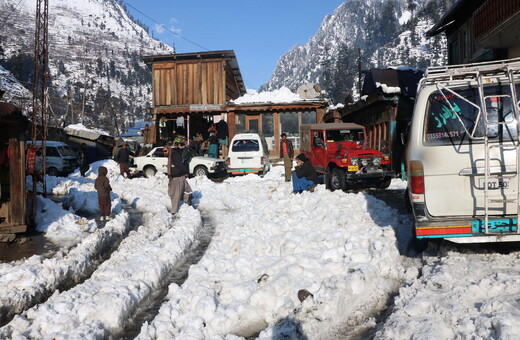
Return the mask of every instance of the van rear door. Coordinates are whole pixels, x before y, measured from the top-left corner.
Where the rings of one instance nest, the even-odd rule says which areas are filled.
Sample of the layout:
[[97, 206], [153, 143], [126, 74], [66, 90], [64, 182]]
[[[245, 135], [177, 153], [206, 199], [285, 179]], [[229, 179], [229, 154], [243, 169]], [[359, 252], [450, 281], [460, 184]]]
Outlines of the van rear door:
[[261, 162], [261, 158], [263, 155], [262, 147], [259, 140], [255, 138], [251, 138], [241, 137], [243, 138], [234, 139], [231, 146], [231, 152], [229, 153], [230, 163], [230, 168], [251, 169], [255, 169], [257, 170], [263, 166]]
[[[484, 87], [484, 93], [486, 110], [481, 110], [479, 90], [477, 86], [460, 86], [456, 88], [444, 88], [440, 86], [428, 96], [425, 113], [423, 135], [419, 151], [424, 173], [424, 198], [427, 210], [433, 217], [452, 216], [483, 216], [485, 211], [485, 180], [486, 158], [489, 158], [489, 168], [491, 175], [487, 183], [488, 189], [488, 214], [498, 216], [517, 213], [516, 203], [504, 201], [517, 197], [518, 179], [516, 168], [517, 151], [513, 144], [518, 143], [517, 128], [512, 105], [517, 102], [512, 96], [509, 87], [490, 84]], [[486, 157], [485, 136], [489, 138], [488, 157]], [[484, 124], [484, 111], [487, 111], [489, 125]], [[501, 120], [504, 124], [492, 124]]]

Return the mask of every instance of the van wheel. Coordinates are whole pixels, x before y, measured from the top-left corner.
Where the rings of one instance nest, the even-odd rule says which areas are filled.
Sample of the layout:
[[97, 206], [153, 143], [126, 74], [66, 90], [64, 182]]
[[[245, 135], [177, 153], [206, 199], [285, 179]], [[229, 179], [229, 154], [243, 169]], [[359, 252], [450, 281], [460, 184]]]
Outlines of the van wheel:
[[155, 167], [150, 165], [145, 167], [143, 172], [146, 178], [154, 177], [157, 171]]
[[58, 172], [57, 168], [53, 167], [49, 167], [51, 168], [47, 169], [47, 175], [52, 176], [58, 176]]
[[340, 190], [346, 190], [346, 180], [345, 171], [342, 171], [344, 170], [337, 168], [333, 168], [330, 177], [330, 189], [331, 191]]
[[209, 174], [209, 172], [205, 166], [199, 165], [194, 170], [194, 176], [200, 176], [207, 177]]

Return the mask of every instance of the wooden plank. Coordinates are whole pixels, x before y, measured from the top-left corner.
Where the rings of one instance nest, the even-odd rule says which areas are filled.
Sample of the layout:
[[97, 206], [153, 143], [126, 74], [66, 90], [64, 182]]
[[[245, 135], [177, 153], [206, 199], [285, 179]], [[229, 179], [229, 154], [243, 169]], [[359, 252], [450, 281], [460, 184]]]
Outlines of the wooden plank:
[[202, 88], [202, 65], [203, 65], [201, 61], [199, 61], [197, 68], [197, 94], [198, 102], [199, 104], [203, 104], [203, 100], [202, 93], [203, 93]]
[[172, 70], [171, 76], [172, 80], [172, 105], [178, 105], [178, 95], [177, 91], [178, 87], [177, 70], [177, 67], [175, 66]]
[[201, 66], [201, 104], [208, 104], [208, 91], [207, 72], [208, 67], [207, 63], [202, 63]]
[[10, 160], [10, 178], [11, 188], [10, 186], [11, 193], [10, 197], [11, 201], [11, 216], [10, 221], [15, 225], [26, 225], [26, 199], [25, 176], [25, 160], [24, 143], [19, 141], [9, 140]]
[[152, 88], [153, 94], [153, 106], [157, 106], [161, 105], [159, 98], [160, 98], [160, 71], [154, 69], [153, 74], [153, 90]]
[[172, 105], [172, 95], [171, 74], [172, 70], [170, 69], [166, 69], [168, 70], [164, 70], [164, 79], [165, 95], [165, 105]]

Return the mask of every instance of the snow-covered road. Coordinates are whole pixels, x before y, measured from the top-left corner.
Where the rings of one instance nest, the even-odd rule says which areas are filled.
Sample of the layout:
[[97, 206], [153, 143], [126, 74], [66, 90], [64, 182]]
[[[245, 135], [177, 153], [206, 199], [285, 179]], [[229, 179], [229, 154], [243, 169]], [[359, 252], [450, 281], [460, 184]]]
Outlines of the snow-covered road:
[[[231, 339], [248, 338], [271, 339], [341, 339], [368, 335], [383, 339], [498, 338], [508, 338], [520, 333], [513, 321], [519, 319], [518, 284], [520, 273], [515, 268], [519, 261], [517, 251], [507, 255], [449, 252], [441, 256], [425, 256], [423, 269], [419, 259], [406, 253], [402, 244], [409, 238], [410, 218], [369, 195], [361, 193], [330, 192], [320, 185], [314, 193], [292, 194], [290, 184], [283, 181], [283, 167], [276, 167], [263, 178], [253, 175], [231, 178], [219, 184], [204, 178], [189, 179], [194, 192], [194, 207], [183, 205], [175, 218], [168, 213], [170, 201], [166, 193], [167, 178], [160, 174], [153, 178], [125, 179], [119, 176], [116, 164], [112, 161], [93, 163], [87, 179], [74, 174], [64, 179], [49, 178], [47, 185], [56, 195], [64, 195], [63, 207], [47, 199], [40, 199], [38, 226], [62, 250], [50, 258], [39, 256], [0, 265], [0, 311], [8, 323], [0, 329], [0, 338], [27, 339], [93, 339], [119, 337], [124, 334], [144, 305], [158, 296], [157, 290], [169, 289], [166, 298], [154, 319], [142, 324], [138, 339]], [[92, 184], [100, 165], [108, 166], [113, 192], [112, 201], [116, 218], [103, 224], [77, 216], [97, 214], [97, 198]], [[210, 224], [214, 228], [211, 242], [199, 262], [190, 267], [187, 278], [181, 285], [171, 282], [170, 273], [183, 262]], [[142, 225], [131, 225], [127, 208], [143, 213]], [[404, 183], [396, 180], [392, 185], [397, 190], [404, 188]], [[379, 316], [390, 307], [391, 312], [383, 321]], [[303, 301], [302, 293], [312, 294]]]

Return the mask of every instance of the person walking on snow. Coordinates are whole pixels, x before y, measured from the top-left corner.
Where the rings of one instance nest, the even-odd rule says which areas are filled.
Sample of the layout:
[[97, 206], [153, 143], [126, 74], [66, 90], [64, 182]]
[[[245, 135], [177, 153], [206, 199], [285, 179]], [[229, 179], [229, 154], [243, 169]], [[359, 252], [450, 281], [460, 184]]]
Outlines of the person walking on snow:
[[168, 171], [169, 182], [168, 187], [168, 194], [171, 199], [171, 213], [176, 214], [179, 209], [179, 205], [186, 191], [191, 193], [191, 188], [187, 180], [189, 173], [182, 161], [182, 150], [178, 147], [178, 143], [176, 143], [175, 147], [168, 150], [166, 147], [165, 151], [169, 153], [169, 163], [170, 165]]
[[293, 145], [291, 141], [287, 139], [286, 133], [282, 133], [280, 143], [280, 160], [283, 160], [284, 164], [285, 172], [285, 181], [287, 182], [291, 180], [291, 176], [292, 162], [294, 155], [294, 150]]
[[111, 206], [110, 193], [112, 190], [109, 180], [107, 176], [108, 171], [106, 167], [100, 166], [98, 169], [98, 177], [96, 178], [94, 186], [98, 194], [98, 201], [100, 213], [100, 218], [102, 221], [111, 218], [110, 214], [111, 212]]
[[300, 193], [306, 190], [313, 191], [313, 188], [317, 185], [318, 181], [318, 177], [316, 171], [314, 167], [308, 158], [302, 153], [297, 156], [296, 159], [297, 165], [295, 166], [295, 170], [292, 174], [293, 189], [293, 193]]
[[133, 152], [128, 149], [128, 143], [124, 143], [121, 149], [119, 149], [114, 159], [119, 165], [120, 167], [120, 173], [123, 178], [126, 172], [128, 180], [129, 179], [133, 178], [132, 177], [129, 170], [129, 164], [130, 156], [134, 156]]

